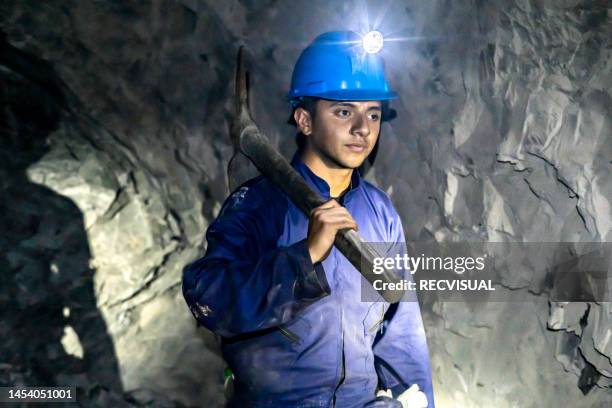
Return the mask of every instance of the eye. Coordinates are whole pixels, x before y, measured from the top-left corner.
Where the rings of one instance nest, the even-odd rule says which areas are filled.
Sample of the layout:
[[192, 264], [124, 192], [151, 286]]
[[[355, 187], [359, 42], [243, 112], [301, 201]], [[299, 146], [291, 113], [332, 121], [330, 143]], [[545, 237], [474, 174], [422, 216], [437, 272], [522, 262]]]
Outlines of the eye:
[[380, 114], [376, 113], [372, 113], [369, 115], [368, 116], [370, 120], [375, 122], [380, 120]]
[[336, 115], [340, 117], [346, 118], [350, 116], [352, 113], [350, 110], [346, 109], [340, 109], [336, 111]]

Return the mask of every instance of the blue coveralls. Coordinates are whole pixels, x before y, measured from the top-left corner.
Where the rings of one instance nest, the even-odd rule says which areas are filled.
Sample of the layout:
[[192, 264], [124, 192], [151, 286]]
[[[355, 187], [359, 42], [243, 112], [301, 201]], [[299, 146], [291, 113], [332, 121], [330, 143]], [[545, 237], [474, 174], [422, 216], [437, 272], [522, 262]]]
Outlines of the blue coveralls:
[[[235, 375], [235, 396], [228, 406], [243, 407], [396, 407], [398, 401], [374, 402], [376, 389], [393, 389], [395, 397], [416, 382], [427, 396], [430, 408], [434, 407], [428, 350], [418, 302], [401, 302], [394, 305], [384, 302], [361, 302], [362, 276], [335, 247], [323, 262], [312, 265], [306, 243], [308, 219], [283, 192], [261, 175], [245, 183], [228, 197], [215, 221], [209, 226], [206, 236], [208, 244], [205, 256], [187, 266], [183, 274], [183, 294], [191, 311], [200, 324], [222, 337], [223, 356]], [[388, 196], [361, 177], [358, 171], [353, 171], [352, 188], [344, 195], [344, 204], [359, 226], [359, 233], [368, 242], [404, 242], [402, 224]], [[330, 198], [329, 185], [309, 169], [296, 153], [291, 165], [325, 198]]]

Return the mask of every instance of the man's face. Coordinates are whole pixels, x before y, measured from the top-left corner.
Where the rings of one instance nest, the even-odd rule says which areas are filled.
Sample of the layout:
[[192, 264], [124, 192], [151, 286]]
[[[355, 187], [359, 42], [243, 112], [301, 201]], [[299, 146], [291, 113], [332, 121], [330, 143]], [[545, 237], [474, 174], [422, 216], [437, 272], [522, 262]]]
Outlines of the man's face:
[[371, 152], [379, 136], [381, 119], [381, 101], [334, 101], [321, 99], [317, 102], [315, 117], [313, 121], [306, 111], [300, 109], [296, 121], [301, 130], [307, 137], [306, 149], [316, 154], [330, 167], [355, 169], [361, 165]]

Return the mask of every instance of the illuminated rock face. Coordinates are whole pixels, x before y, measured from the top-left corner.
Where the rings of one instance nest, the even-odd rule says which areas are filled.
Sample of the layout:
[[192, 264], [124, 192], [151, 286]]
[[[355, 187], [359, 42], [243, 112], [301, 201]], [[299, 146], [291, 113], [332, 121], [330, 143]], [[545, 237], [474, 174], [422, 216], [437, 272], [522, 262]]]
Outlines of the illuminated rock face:
[[[113, 404], [123, 390], [140, 402], [170, 400], [188, 405], [221, 406], [221, 363], [211, 334], [197, 328], [180, 294], [181, 268], [204, 249], [204, 232], [227, 193], [225, 167], [233, 151], [226, 133], [237, 45], [246, 42], [255, 60], [251, 79], [253, 113], [260, 126], [288, 157], [294, 152], [293, 129], [284, 124], [289, 112], [283, 97], [299, 50], [320, 32], [347, 26], [359, 30], [364, 2], [209, 2], [188, 0], [135, 6], [122, 2], [45, 2], [45, 7], [9, 2], [1, 8], [0, 28], [12, 46], [26, 53], [1, 58], [3, 84], [10, 82], [13, 92], [2, 91], [2, 129], [42, 141], [36, 155], [25, 145], [2, 145], [2, 201], [15, 210], [3, 213], [0, 298], [3, 326], [14, 335], [0, 350], [0, 383], [12, 384], [25, 380], [76, 384], [86, 389], [98, 382], [111, 390], [92, 388], [91, 399]], [[386, 43], [384, 50], [390, 84], [399, 92], [397, 120], [384, 125], [377, 160], [367, 177], [389, 193], [395, 202], [410, 240], [612, 241], [611, 20], [605, 2], [562, 1], [468, 2], [400, 2], [369, 8], [369, 23], [380, 22], [379, 31], [412, 40]], [[533, 302], [493, 304], [479, 310], [459, 303], [423, 304], [439, 407], [611, 406], [612, 312], [608, 303], [549, 304], [546, 297], [533, 295]], [[44, 366], [36, 368], [23, 362], [33, 359]], [[27, 69], [16, 63], [18, 57], [27, 62]], [[18, 101], [25, 93], [33, 102]]]

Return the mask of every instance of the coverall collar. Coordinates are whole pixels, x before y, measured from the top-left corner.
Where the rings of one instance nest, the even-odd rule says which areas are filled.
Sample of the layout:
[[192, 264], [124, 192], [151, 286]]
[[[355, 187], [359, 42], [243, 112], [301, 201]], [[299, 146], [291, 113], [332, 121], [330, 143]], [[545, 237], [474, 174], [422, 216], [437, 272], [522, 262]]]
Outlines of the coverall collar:
[[[328, 184], [325, 180], [318, 176], [305, 164], [301, 158], [301, 154], [298, 150], [294, 155], [291, 164], [304, 178], [307, 182], [309, 184], [313, 187], [326, 199], [330, 199], [330, 188]], [[345, 198], [358, 189], [361, 188], [362, 181], [362, 177], [358, 169], [354, 169], [351, 178], [351, 184], [348, 191], [345, 194]]]

